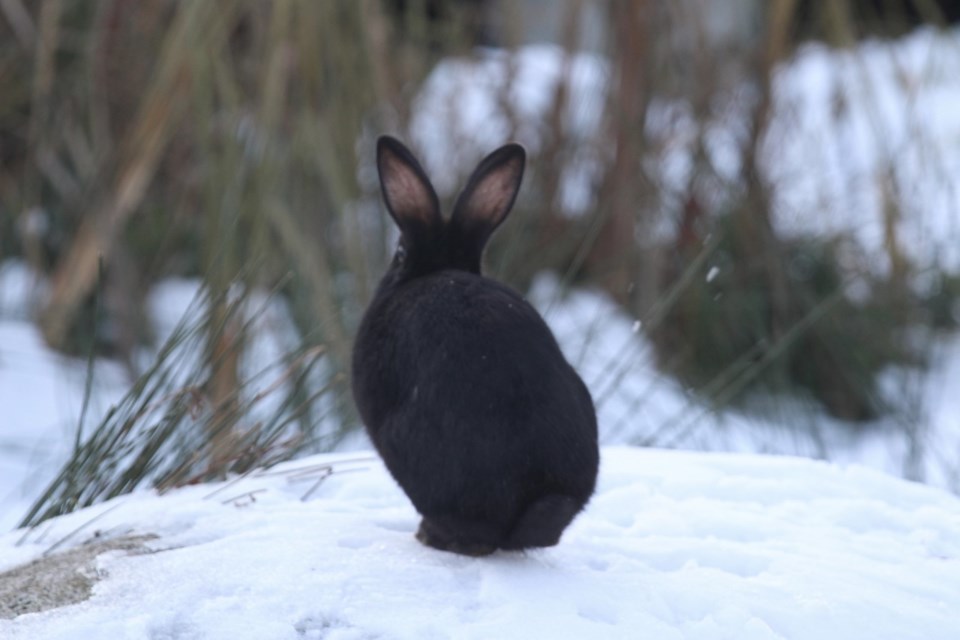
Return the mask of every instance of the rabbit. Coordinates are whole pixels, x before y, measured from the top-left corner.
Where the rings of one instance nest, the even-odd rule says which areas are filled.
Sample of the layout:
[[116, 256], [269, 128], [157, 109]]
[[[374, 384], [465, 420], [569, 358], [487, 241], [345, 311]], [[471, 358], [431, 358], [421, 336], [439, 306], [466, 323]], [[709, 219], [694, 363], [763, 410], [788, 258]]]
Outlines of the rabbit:
[[562, 533], [594, 493], [599, 462], [595, 408], [587, 387], [563, 355], [551, 331], [536, 310], [510, 287], [481, 275], [481, 260], [486, 242], [511, 210], [523, 177], [527, 154], [519, 144], [506, 144], [481, 161], [457, 199], [449, 221], [443, 220], [434, 188], [412, 153], [400, 141], [384, 135], [377, 141], [377, 166], [385, 206], [400, 230], [399, 246], [361, 321], [353, 348], [351, 386], [357, 408], [375, 448], [422, 518], [415, 538], [431, 548], [478, 557], [500, 550], [519, 550], [557, 545]]

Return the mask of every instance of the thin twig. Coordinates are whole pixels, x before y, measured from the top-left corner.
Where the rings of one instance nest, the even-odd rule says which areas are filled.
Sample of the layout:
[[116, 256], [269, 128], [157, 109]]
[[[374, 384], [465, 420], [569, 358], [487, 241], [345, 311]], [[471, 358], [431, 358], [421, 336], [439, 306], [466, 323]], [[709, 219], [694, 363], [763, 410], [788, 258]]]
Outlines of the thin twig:
[[233, 503], [244, 497], [250, 497], [252, 502], [256, 502], [255, 497], [258, 494], [263, 493], [268, 490], [263, 488], [245, 492], [236, 496], [220, 501], [223, 505]]
[[347, 473], [358, 472], [367, 470], [366, 466], [361, 468], [342, 469], [330, 469], [328, 473], [323, 473], [301, 498], [301, 502], [306, 502], [309, 498], [320, 486], [326, 479], [335, 474], [340, 475]]

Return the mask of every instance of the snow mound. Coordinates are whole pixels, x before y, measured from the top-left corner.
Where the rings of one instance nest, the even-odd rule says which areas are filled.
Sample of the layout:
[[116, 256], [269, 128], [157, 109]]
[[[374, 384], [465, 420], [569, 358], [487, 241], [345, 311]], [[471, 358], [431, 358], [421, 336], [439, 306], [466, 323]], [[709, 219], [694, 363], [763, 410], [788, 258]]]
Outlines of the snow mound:
[[57, 551], [78, 546], [84, 537], [159, 536], [146, 543], [152, 553], [130, 555], [115, 550], [97, 557], [92, 596], [84, 602], [0, 622], [0, 636], [11, 639], [84, 638], [624, 638], [953, 639], [960, 636], [960, 500], [944, 492], [855, 467], [845, 468], [801, 459], [605, 447], [597, 495], [556, 548], [524, 554], [502, 553], [478, 560], [425, 549], [412, 538], [419, 517], [378, 461], [343, 463], [317, 487], [326, 466], [346, 456], [316, 456], [218, 486], [192, 486], [164, 495], [136, 494], [59, 518], [17, 547], [23, 531], [0, 536], [0, 572], [34, 560], [55, 543], [69, 536]]

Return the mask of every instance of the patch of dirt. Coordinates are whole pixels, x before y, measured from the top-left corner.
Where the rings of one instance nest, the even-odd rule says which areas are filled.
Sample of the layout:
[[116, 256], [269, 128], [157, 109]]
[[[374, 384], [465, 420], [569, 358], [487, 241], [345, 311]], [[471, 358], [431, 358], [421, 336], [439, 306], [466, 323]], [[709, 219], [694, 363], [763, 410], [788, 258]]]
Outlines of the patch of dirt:
[[10, 619], [26, 613], [43, 611], [81, 602], [90, 597], [93, 585], [99, 578], [95, 565], [96, 557], [105, 552], [119, 550], [134, 554], [152, 553], [145, 543], [158, 537], [154, 535], [131, 535], [107, 540], [96, 539], [74, 548], [39, 558], [27, 564], [0, 573], [0, 618]]

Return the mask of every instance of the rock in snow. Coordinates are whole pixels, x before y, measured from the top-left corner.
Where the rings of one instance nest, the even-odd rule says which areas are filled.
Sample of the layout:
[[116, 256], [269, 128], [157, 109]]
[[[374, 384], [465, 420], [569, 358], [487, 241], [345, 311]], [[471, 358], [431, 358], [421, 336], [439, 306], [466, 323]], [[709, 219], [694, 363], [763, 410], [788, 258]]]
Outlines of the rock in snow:
[[29, 563], [59, 542], [48, 558], [74, 552], [84, 541], [136, 537], [148, 548], [129, 553], [119, 544], [91, 561], [92, 595], [85, 601], [0, 621], [0, 637], [12, 639], [158, 638], [251, 639], [467, 638], [836, 639], [954, 640], [960, 636], [960, 499], [936, 489], [902, 481], [858, 467], [844, 468], [803, 459], [606, 447], [596, 496], [556, 548], [522, 554], [500, 553], [478, 560], [426, 549], [412, 538], [419, 517], [377, 460], [342, 463], [317, 487], [326, 465], [346, 455], [317, 455], [221, 485], [187, 487], [164, 495], [134, 494], [51, 521], [17, 545], [24, 531], [0, 536], [0, 572]]

